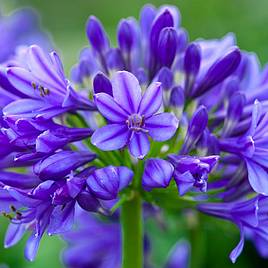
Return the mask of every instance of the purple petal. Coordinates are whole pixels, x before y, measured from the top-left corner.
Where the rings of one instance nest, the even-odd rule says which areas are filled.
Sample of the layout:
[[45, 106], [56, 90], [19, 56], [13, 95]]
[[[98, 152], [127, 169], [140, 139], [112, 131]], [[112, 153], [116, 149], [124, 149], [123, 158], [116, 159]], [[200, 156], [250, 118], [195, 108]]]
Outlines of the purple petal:
[[148, 137], [148, 135], [142, 132], [133, 132], [129, 145], [129, 148], [131, 155], [140, 159], [143, 159], [150, 149], [150, 143]]
[[70, 202], [64, 206], [64, 208], [61, 206], [57, 206], [53, 211], [50, 218], [50, 222], [47, 231], [49, 235], [60, 234], [70, 230], [72, 228], [74, 219], [74, 208], [75, 202]]
[[268, 196], [268, 173], [259, 165], [252, 161], [248, 160], [246, 161], [248, 172], [248, 177], [250, 184], [255, 192]]
[[26, 244], [25, 251], [24, 250], [25, 258], [30, 261], [34, 261], [35, 258], [39, 247], [40, 241], [42, 237], [40, 235], [36, 236], [34, 232], [33, 232], [29, 238]]
[[[53, 66], [53, 63], [51, 59], [39, 46], [35, 45], [34, 45], [29, 48], [28, 53], [28, 62], [27, 62], [30, 70], [35, 77], [39, 80], [46, 85], [64, 93], [64, 90], [66, 86], [65, 82], [66, 81], [62, 79], [62, 73], [59, 74], [57, 71], [58, 71], [58, 66]], [[60, 72], [62, 72], [62, 67], [60, 67]]]
[[104, 151], [116, 150], [122, 148], [126, 145], [129, 140], [131, 134], [126, 125], [116, 124], [110, 124], [96, 130], [93, 134], [91, 138], [91, 141], [93, 145]]
[[140, 103], [139, 112], [139, 114], [144, 115], [146, 116], [144, 117], [149, 117], [156, 113], [159, 109], [162, 103], [163, 96], [162, 95], [161, 83], [155, 82], [148, 87], [144, 94]]
[[24, 206], [29, 207], [37, 207], [42, 201], [33, 198], [28, 194], [19, 190], [17, 190], [11, 187], [7, 186], [5, 187], [4, 187], [14, 199], [15, 199]]
[[195, 180], [190, 171], [187, 171], [184, 173], [183, 174], [175, 171], [174, 174], [174, 179], [177, 185], [180, 196], [182, 196], [190, 190], [193, 186], [195, 182]]
[[10, 223], [6, 232], [4, 245], [6, 249], [13, 246], [19, 242], [23, 236], [26, 230], [25, 225], [21, 224], [14, 224]]
[[149, 129], [149, 134], [152, 138], [153, 140], [158, 141], [164, 141], [170, 139], [175, 133], [178, 127], [178, 121], [177, 119], [173, 114], [169, 113], [162, 113], [153, 116], [145, 121], [145, 127], [148, 131]]
[[24, 94], [30, 97], [35, 98], [40, 98], [40, 94], [38, 90], [35, 90], [32, 83], [36, 80], [35, 79], [32, 74], [28, 71], [22, 68], [18, 67], [12, 67], [7, 69], [7, 77], [10, 83], [18, 90]]
[[128, 72], [124, 71], [120, 71], [115, 74], [112, 79], [113, 93], [114, 98], [117, 103], [123, 108], [131, 114], [132, 113], [137, 113], [138, 109], [141, 99], [141, 89], [138, 81], [135, 76]]
[[32, 117], [35, 117], [38, 113], [37, 111], [42, 108], [45, 108], [46, 105], [49, 108], [45, 102], [41, 100], [31, 99], [20, 99], [10, 103], [10, 104], [4, 107], [3, 111], [4, 115], [8, 116], [11, 115], [32, 115]]
[[231, 256], [229, 256], [233, 264], [234, 263], [235, 263], [237, 258], [238, 258], [242, 251], [244, 246], [244, 230], [242, 226], [242, 225], [239, 226], [240, 230], [240, 240], [238, 244], [233, 250], [230, 255]]
[[98, 109], [102, 115], [110, 121], [116, 123], [125, 122], [128, 116], [126, 112], [121, 108], [119, 104], [118, 105], [111, 96], [105, 93], [99, 93], [94, 96], [94, 98], [95, 102]]
[[93, 83], [94, 94], [101, 93], [105, 93], [111, 96], [112, 96], [112, 86], [110, 81], [103, 73], [99, 72], [94, 78]]

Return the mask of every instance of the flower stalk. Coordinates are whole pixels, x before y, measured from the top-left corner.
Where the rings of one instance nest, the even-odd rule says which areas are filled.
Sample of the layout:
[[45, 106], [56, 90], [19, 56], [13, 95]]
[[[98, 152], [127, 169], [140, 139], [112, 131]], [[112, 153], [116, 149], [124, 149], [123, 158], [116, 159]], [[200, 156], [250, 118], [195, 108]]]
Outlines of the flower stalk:
[[122, 268], [143, 268], [143, 231], [142, 224], [143, 226], [142, 219], [142, 201], [139, 193], [135, 192], [134, 197], [130, 200], [125, 202], [122, 206], [121, 213], [122, 247]]

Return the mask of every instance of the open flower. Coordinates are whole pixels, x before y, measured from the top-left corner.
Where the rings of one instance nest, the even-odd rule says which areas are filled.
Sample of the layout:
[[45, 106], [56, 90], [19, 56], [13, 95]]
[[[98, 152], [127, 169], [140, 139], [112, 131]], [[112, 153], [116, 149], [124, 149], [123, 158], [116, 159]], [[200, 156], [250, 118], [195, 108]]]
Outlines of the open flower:
[[99, 93], [95, 95], [95, 103], [101, 114], [109, 121], [108, 125], [96, 130], [92, 136], [91, 142], [100, 149], [106, 151], [120, 149], [127, 145], [132, 155], [141, 159], [147, 154], [150, 148], [149, 136], [156, 141], [164, 141], [170, 139], [175, 133], [178, 126], [178, 122], [175, 116], [169, 113], [160, 113], [156, 114], [162, 104], [162, 92], [160, 83], [152, 83], [142, 96], [141, 92], [141, 88], [137, 79], [131, 73], [124, 71], [116, 73], [112, 79], [113, 97], [105, 93]]
[[7, 69], [7, 77], [9, 81], [15, 88], [27, 97], [15, 101], [6, 106], [3, 111], [5, 115], [22, 115], [29, 117], [37, 117], [50, 118], [68, 111], [77, 109], [88, 110], [94, 110], [95, 108], [92, 102], [74, 90], [70, 82], [66, 79], [61, 61], [57, 53], [55, 52], [48, 54], [37, 45], [33, 45], [27, 49], [25, 56], [26, 60], [26, 67], [11, 67]]

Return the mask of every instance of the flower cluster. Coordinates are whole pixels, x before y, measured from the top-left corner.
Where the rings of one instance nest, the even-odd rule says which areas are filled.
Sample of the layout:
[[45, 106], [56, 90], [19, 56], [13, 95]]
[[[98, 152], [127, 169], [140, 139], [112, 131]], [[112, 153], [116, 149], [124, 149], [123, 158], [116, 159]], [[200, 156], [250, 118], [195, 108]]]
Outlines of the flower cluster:
[[[20, 51], [11, 64], [2, 65], [0, 80], [2, 96], [1, 107], [0, 158], [0, 208], [10, 221], [5, 240], [6, 248], [15, 245], [27, 231], [32, 232], [24, 249], [27, 260], [34, 260], [42, 236], [46, 232], [50, 235], [61, 234], [71, 244], [64, 254], [65, 264], [70, 267], [118, 267], [121, 261], [120, 228], [116, 217], [123, 215], [124, 206], [139, 198], [154, 208], [158, 204], [164, 211], [168, 206], [181, 208], [182, 204], [210, 215], [232, 221], [240, 228], [241, 240], [230, 256], [233, 263], [242, 251], [245, 235], [250, 235], [261, 255], [268, 257], [268, 215], [267, 211], [268, 181], [268, 91], [267, 68], [262, 69], [255, 54], [240, 51], [236, 45], [234, 36], [229, 34], [219, 40], [197, 40], [190, 43], [186, 30], [180, 27], [181, 19], [180, 14], [176, 7], [170, 6], [155, 7], [147, 5], [142, 8], [139, 21], [133, 18], [123, 19], [118, 23], [117, 38], [118, 47], [113, 47], [100, 21], [92, 15], [87, 22], [86, 31], [90, 46], [82, 50], [78, 62], [72, 69], [70, 78], [66, 77], [61, 60], [56, 52], [48, 53], [42, 46], [32, 45]], [[72, 232], [73, 223], [82, 221], [81, 230]], [[167, 267], [176, 267], [177, 258], [172, 255]], [[178, 248], [187, 253], [187, 245], [172, 249], [179, 257]], [[95, 215], [102, 215], [109, 223], [103, 223]], [[156, 213], [149, 213], [149, 217], [154, 217]], [[145, 236], [141, 235], [145, 245]], [[165, 202], [160, 201], [164, 195]]]

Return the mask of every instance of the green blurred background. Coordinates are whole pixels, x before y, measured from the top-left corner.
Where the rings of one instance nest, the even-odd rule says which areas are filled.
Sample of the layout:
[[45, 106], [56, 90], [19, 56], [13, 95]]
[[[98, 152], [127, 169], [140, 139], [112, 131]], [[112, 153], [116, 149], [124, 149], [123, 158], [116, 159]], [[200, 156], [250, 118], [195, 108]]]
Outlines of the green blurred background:
[[[157, 6], [168, 3], [179, 6], [182, 16], [182, 25], [188, 30], [191, 40], [199, 37], [208, 38], [218, 38], [229, 32], [234, 32], [237, 37], [238, 45], [243, 49], [256, 52], [260, 58], [262, 65], [268, 60], [268, 0], [186, 0], [166, 1], [154, 0], [150, 2]], [[76, 61], [81, 47], [88, 45], [84, 30], [86, 21], [89, 15], [93, 14], [100, 18], [113, 41], [115, 41], [115, 31], [117, 22], [123, 17], [133, 16], [138, 17], [140, 8], [148, 1], [132, 1], [120, 0], [114, 1], [102, 0], [0, 0], [0, 4], [4, 14], [8, 13], [17, 8], [27, 6], [35, 7], [40, 14], [42, 25], [52, 34], [55, 45], [62, 54], [67, 72]], [[244, 252], [236, 264], [232, 265], [228, 258], [229, 253], [239, 240], [239, 234], [233, 225], [219, 220], [203, 217], [206, 223], [201, 226], [205, 237], [202, 242], [203, 267], [209, 268], [242, 267], [268, 267], [268, 263], [258, 257], [254, 248], [250, 243], [246, 244]], [[4, 249], [0, 246], [0, 263], [8, 263], [10, 268], [58, 268], [62, 267], [58, 257], [65, 243], [56, 238], [46, 237], [42, 242], [36, 261], [32, 264], [23, 259], [23, 248], [25, 239], [12, 249]], [[150, 223], [151, 236], [155, 237], [152, 247], [155, 251], [154, 258], [159, 264], [161, 268], [165, 254], [177, 236], [182, 233], [184, 228], [182, 221], [176, 225], [175, 231], [178, 235], [167, 235], [166, 233], [155, 229], [154, 224]], [[0, 243], [3, 244], [3, 238], [7, 223], [5, 219], [0, 218]], [[168, 240], [161, 239], [168, 237]]]

